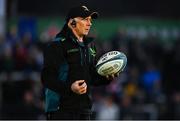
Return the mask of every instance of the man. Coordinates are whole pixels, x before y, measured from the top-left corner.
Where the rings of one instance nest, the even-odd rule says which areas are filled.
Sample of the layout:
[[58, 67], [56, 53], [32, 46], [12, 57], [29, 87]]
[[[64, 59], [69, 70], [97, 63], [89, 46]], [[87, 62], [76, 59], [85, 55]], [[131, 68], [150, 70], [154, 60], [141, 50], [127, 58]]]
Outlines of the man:
[[86, 37], [89, 31], [92, 24], [92, 19], [96, 19], [99, 13], [90, 11], [86, 6], [77, 6], [79, 7], [72, 8], [67, 15], [66, 22], [60, 33], [58, 33], [54, 41], [48, 44], [48, 45], [44, 52], [44, 66], [42, 72], [42, 80], [43, 84], [46, 89], [45, 93], [46, 99], [45, 105], [45, 109], [47, 113], [47, 119], [90, 119], [92, 103], [91, 100], [90, 85], [94, 85], [96, 86], [109, 84], [114, 76], [115, 75], [109, 75], [105, 77], [98, 75], [95, 68], [95, 46], [92, 44], [93, 38]]

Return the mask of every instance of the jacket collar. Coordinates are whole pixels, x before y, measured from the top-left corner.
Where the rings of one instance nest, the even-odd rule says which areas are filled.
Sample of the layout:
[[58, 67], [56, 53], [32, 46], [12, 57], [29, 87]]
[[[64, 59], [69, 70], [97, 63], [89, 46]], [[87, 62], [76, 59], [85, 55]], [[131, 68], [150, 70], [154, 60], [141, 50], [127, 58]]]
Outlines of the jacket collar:
[[[70, 28], [67, 28], [65, 33], [61, 34], [61, 32], [56, 35], [56, 38], [61, 38], [61, 37], [69, 39], [76, 43], [77, 43], [81, 46], [83, 46], [83, 44], [78, 42], [77, 39], [77, 38], [74, 34]], [[87, 37], [85, 35], [83, 39], [84, 43], [83, 41], [84, 45], [87, 45], [93, 41], [94, 41], [94, 38], [92, 37]]]

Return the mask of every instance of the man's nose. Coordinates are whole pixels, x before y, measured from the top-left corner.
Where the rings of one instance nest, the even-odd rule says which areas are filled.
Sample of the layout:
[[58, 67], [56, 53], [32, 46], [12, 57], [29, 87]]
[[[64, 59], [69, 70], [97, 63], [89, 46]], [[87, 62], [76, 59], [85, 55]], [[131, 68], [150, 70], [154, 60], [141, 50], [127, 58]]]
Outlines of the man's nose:
[[91, 21], [89, 22], [90, 26], [92, 25]]
[[87, 25], [90, 26], [92, 25], [92, 22], [89, 20]]

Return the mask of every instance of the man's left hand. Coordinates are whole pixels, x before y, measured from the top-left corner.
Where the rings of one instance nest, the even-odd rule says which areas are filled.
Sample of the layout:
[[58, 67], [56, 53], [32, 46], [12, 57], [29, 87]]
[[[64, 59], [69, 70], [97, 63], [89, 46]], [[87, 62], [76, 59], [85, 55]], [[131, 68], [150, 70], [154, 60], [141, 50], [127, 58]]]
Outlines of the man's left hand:
[[115, 74], [108, 75], [105, 77], [109, 80], [113, 80], [114, 78], [119, 76], [119, 72]]

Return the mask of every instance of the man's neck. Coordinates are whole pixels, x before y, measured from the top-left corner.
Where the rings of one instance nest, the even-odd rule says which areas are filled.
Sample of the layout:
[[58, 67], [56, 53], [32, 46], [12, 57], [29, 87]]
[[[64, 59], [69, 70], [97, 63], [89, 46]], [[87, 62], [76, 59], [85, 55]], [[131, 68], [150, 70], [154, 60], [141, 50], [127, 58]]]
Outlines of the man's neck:
[[72, 30], [74, 34], [77, 39], [78, 42], [83, 42], [83, 36], [77, 34], [76, 31]]
[[83, 42], [83, 37], [79, 38], [78, 37], [78, 42]]

